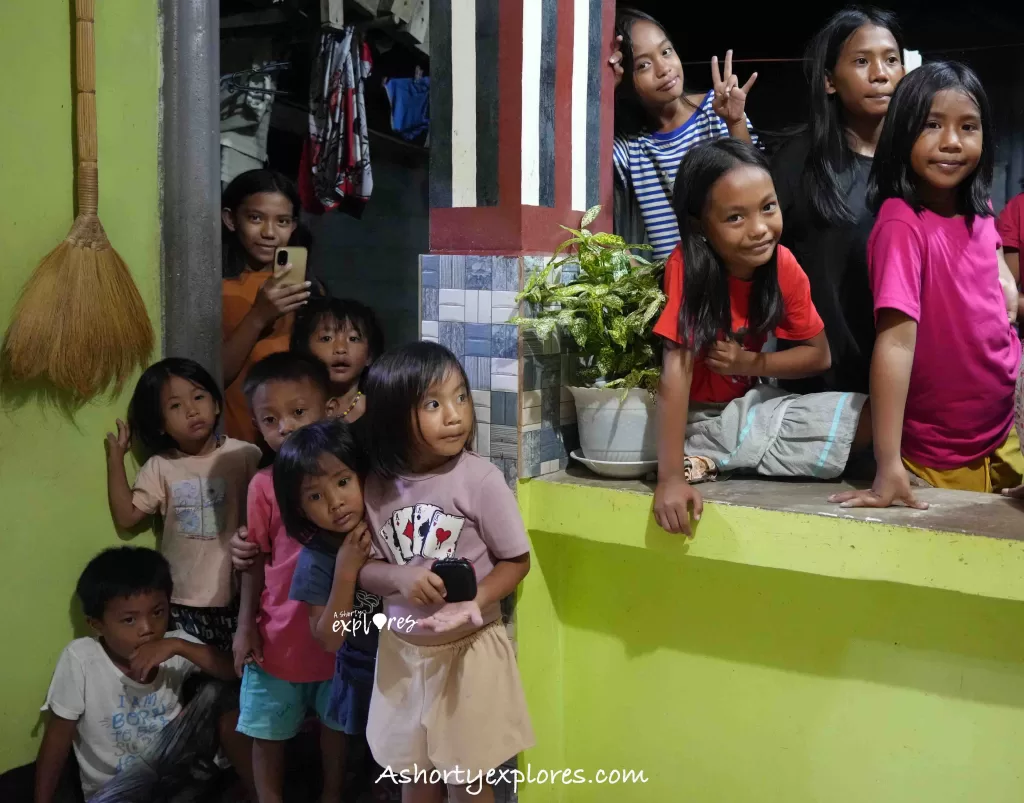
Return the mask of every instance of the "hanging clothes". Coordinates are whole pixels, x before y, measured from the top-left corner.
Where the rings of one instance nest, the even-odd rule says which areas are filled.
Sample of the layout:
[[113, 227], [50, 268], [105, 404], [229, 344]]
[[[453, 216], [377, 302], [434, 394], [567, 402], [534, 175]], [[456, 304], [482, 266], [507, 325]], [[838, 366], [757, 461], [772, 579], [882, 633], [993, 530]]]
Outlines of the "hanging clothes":
[[392, 110], [391, 124], [394, 131], [408, 141], [412, 141], [429, 131], [429, 104], [430, 78], [422, 76], [418, 70], [414, 78], [394, 78], [386, 81], [385, 87]]
[[[222, 79], [220, 93], [221, 182], [224, 187], [238, 175], [246, 171], [263, 167], [267, 160], [267, 142], [276, 83], [271, 75], [266, 73], [258, 73], [251, 76], [246, 84], [252, 91], [241, 91], [228, 80]], [[254, 65], [255, 70], [261, 65]]]
[[353, 26], [348, 26], [342, 31], [326, 31], [322, 33], [313, 68], [310, 92], [310, 168], [314, 196], [326, 210], [340, 209], [359, 218], [372, 192], [372, 176], [364, 95], [365, 83], [371, 72], [372, 59], [369, 47]]

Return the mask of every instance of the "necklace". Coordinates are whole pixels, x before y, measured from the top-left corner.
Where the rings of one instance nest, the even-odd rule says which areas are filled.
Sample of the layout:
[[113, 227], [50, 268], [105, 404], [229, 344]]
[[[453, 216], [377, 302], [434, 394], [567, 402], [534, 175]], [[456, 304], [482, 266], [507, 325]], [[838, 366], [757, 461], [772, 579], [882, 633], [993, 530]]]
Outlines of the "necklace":
[[345, 412], [340, 415], [340, 419], [345, 419], [352, 411], [358, 402], [359, 398], [363, 395], [361, 391], [358, 391], [349, 407]]

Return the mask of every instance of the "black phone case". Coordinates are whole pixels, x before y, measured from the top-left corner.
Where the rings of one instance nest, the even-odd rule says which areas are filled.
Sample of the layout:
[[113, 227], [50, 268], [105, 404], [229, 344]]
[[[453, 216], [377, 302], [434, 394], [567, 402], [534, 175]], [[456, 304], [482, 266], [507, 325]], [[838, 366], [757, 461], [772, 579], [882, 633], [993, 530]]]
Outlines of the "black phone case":
[[472, 563], [464, 558], [445, 558], [434, 562], [430, 569], [444, 581], [446, 592], [446, 601], [450, 603], [468, 601], [475, 599], [477, 592], [477, 583]]

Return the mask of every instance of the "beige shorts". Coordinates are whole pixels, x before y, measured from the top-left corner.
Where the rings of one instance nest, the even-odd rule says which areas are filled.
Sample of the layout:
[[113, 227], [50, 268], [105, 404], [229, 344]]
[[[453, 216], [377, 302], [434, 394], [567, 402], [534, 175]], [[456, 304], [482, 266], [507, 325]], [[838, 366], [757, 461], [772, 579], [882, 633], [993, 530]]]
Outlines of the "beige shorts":
[[377, 764], [394, 772], [429, 769], [486, 773], [535, 743], [513, 650], [500, 619], [476, 632], [452, 643], [433, 646], [410, 645], [386, 628], [381, 631], [366, 737]]

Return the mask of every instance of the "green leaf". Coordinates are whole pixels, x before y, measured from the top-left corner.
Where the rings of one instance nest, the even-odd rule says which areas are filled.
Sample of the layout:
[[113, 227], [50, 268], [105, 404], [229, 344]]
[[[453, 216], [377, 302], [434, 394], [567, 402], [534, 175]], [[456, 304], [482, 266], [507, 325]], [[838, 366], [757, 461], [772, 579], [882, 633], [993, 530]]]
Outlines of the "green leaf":
[[601, 205], [595, 205], [586, 211], [581, 221], [581, 227], [585, 228], [591, 224], [598, 216], [601, 210]]

